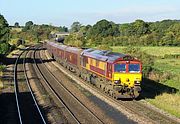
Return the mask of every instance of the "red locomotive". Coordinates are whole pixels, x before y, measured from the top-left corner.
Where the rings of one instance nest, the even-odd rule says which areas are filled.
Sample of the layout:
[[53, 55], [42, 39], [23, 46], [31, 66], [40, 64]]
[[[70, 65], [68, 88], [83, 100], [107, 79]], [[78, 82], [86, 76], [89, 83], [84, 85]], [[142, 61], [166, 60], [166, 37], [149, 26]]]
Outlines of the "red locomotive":
[[140, 61], [133, 57], [128, 55], [117, 53], [112, 52], [110, 51], [90, 49], [85, 49], [85, 50], [80, 48], [72, 47], [57, 43], [51, 42], [47, 42], [45, 45], [51, 56], [55, 59], [65, 67], [76, 74], [80, 77], [89, 82], [95, 85], [99, 88], [101, 89], [115, 98], [136, 98], [138, 97], [141, 90], [140, 83], [141, 85], [142, 77], [142, 64]]

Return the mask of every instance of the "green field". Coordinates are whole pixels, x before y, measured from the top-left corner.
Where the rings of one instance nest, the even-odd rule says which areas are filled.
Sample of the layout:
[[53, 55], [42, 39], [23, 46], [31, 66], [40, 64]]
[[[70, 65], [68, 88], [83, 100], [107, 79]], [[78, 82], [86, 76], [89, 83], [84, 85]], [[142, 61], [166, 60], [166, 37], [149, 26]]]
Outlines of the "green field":
[[161, 56], [162, 57], [166, 54], [178, 54], [179, 53], [180, 55], [180, 47], [142, 47], [142, 50], [151, 55], [157, 56]]
[[[148, 54], [155, 56], [155, 58], [153, 68], [159, 72], [161, 72], [162, 76], [164, 73], [165, 77], [167, 73], [171, 75], [170, 78], [169, 78], [165, 80], [161, 79], [160, 78], [158, 83], [161, 84], [166, 87], [171, 87], [176, 89], [178, 91], [175, 93], [169, 93], [163, 92], [160, 94], [159, 94], [152, 98], [146, 98], [146, 100], [157, 107], [158, 107], [178, 117], [180, 117], [180, 58], [177, 59], [173, 58], [164, 58], [165, 55], [178, 54], [180, 54], [180, 47], [138, 47], [140, 50]], [[117, 47], [112, 47], [114, 52], [119, 52], [123, 53], [123, 49], [126, 47], [121, 47], [115, 46]], [[153, 76], [157, 76], [155, 73], [152, 77], [153, 80]], [[152, 88], [150, 92], [154, 92]], [[158, 90], [164, 90], [162, 88]], [[147, 83], [149, 82], [144, 82]], [[152, 85], [151, 87], [153, 87]]]
[[[162, 57], [166, 54], [178, 54], [179, 53], [180, 55], [180, 47], [139, 47], [137, 48], [141, 48], [139, 49], [151, 55], [158, 56], [158, 57]], [[123, 46], [116, 46], [111, 48], [113, 48], [113, 51], [118, 52], [123, 52], [123, 48], [127, 48]]]

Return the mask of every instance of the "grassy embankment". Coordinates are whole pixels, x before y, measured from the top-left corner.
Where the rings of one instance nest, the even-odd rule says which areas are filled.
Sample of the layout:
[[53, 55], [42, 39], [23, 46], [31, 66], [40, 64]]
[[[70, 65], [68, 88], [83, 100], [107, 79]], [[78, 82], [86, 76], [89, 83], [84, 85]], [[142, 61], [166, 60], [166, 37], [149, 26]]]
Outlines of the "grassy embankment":
[[[178, 117], [180, 117], [180, 58], [166, 57], [168, 55], [175, 55], [173, 54], [179, 55], [180, 53], [180, 47], [140, 47], [140, 50], [145, 52], [146, 53], [151, 55], [155, 57], [154, 61], [153, 70], [155, 70], [153, 74], [154, 75], [152, 75], [148, 77], [152, 80], [155, 80], [153, 84], [149, 82], [144, 82], [144, 86], [149, 84], [152, 85], [145, 88], [151, 88], [150, 90], [149, 94], [159, 91], [158, 92], [157, 94], [155, 93], [154, 97], [148, 97], [149, 95], [143, 97], [146, 99], [146, 100], [157, 107], [162, 109]], [[123, 52], [123, 49], [126, 47], [113, 47], [113, 51], [119, 52]], [[169, 89], [175, 88], [175, 93], [167, 92], [166, 93], [166, 88]], [[149, 92], [145, 90], [144, 90], [144, 92]], [[148, 94], [148, 93], [144, 93], [144, 94]]]

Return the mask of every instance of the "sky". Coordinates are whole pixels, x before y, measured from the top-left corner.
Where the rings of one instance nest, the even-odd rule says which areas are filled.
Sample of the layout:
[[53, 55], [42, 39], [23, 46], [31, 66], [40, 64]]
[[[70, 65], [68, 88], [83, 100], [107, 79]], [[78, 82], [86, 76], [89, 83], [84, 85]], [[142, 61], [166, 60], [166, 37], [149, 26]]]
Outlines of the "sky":
[[65, 26], [70, 27], [73, 22], [78, 21], [82, 24], [85, 25], [89, 24], [92, 25], [98, 21], [102, 19], [106, 19], [113, 22], [118, 23], [127, 23], [135, 21], [137, 19], [141, 19], [149, 22], [160, 21], [166, 19], [175, 19], [180, 20], [180, 0], [0, 0], [0, 14], [3, 15], [10, 25], [14, 25], [15, 22], [19, 22], [20, 25], [24, 25], [28, 21], [32, 21], [36, 24], [49, 24], [57, 26]]

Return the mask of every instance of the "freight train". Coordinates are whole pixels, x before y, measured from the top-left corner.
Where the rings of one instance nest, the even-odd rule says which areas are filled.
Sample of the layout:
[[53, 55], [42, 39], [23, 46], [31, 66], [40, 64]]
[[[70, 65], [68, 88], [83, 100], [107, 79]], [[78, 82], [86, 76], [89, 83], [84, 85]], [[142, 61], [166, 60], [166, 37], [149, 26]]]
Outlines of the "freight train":
[[51, 56], [58, 62], [66, 68], [80, 77], [86, 81], [94, 85], [110, 95], [111, 96], [116, 99], [121, 98], [137, 98], [139, 95], [141, 90], [142, 74], [142, 63], [136, 58], [129, 55], [103, 50], [91, 49], [93, 48], [85, 49], [68, 46], [63, 44], [52, 42], [49, 41], [44, 44], [48, 51]]

